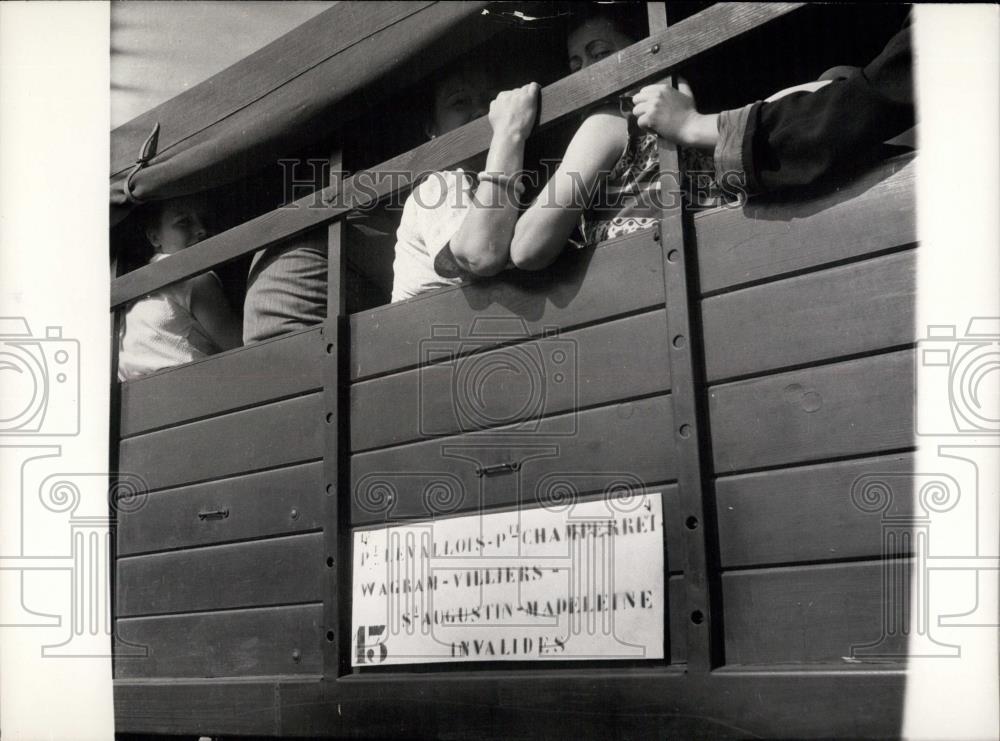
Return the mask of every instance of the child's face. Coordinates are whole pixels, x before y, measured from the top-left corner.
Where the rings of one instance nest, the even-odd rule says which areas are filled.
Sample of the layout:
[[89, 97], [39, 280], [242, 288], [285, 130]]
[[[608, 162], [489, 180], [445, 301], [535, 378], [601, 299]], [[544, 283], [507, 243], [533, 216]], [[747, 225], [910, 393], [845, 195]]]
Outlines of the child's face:
[[203, 240], [211, 234], [208, 224], [208, 211], [204, 204], [193, 198], [178, 198], [167, 202], [161, 207], [159, 218], [147, 227], [146, 234], [149, 241], [156, 250], [165, 254], [172, 254]]
[[435, 87], [433, 117], [427, 132], [431, 136], [442, 135], [488, 113], [491, 102], [498, 92], [485, 72], [470, 70], [453, 73], [447, 76]]
[[632, 44], [634, 40], [621, 31], [611, 19], [600, 17], [595, 17], [589, 19], [571, 32], [568, 39], [567, 47], [570, 71], [574, 72], [587, 67], [616, 52]]

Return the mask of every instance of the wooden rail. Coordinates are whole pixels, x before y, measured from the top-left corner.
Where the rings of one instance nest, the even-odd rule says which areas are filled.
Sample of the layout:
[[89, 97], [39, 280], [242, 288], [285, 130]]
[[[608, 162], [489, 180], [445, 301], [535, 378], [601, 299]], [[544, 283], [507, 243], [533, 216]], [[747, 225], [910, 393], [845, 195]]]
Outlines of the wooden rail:
[[[491, 134], [487, 119], [481, 118], [385, 162], [372, 171], [359, 173], [321, 191], [322, 205], [317, 205], [316, 193], [241, 224], [173, 256], [170, 260], [143, 267], [113, 281], [111, 288], [112, 310], [162, 287], [203, 272], [289, 238], [305, 230], [332, 221], [351, 210], [367, 207], [393, 192], [407, 189], [421, 173], [443, 170], [488, 150]], [[745, 4], [725, 3], [713, 6], [639, 42], [606, 59], [545, 87], [542, 93], [538, 127], [549, 126], [609, 96], [652, 77], [662, 75], [721, 44], [801, 7], [802, 3]]]

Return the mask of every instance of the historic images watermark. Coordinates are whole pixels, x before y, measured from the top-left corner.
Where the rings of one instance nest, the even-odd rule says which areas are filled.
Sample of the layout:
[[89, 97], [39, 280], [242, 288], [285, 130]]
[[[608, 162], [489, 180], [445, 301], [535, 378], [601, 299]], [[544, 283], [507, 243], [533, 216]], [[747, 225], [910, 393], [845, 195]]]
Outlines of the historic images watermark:
[[[110, 613], [111, 542], [116, 517], [139, 511], [145, 502], [146, 483], [136, 475], [51, 470], [62, 455], [65, 441], [55, 444], [52, 440], [77, 436], [80, 431], [80, 346], [76, 340], [64, 338], [60, 327], [47, 327], [44, 336], [33, 336], [24, 317], [0, 317], [0, 387], [3, 393], [0, 420], [0, 446], [17, 459], [17, 469], [5, 471], [5, 496], [16, 500], [7, 504], [17, 523], [15, 539], [3, 543], [0, 570], [9, 604], [13, 606], [1, 628], [65, 628], [63, 640], [39, 645], [42, 657], [108, 657], [115, 632]], [[40, 548], [29, 533], [53, 533], [58, 527], [65, 530], [64, 546], [54, 551], [50, 544]], [[147, 649], [117, 639], [115, 656], [146, 656]], [[36, 600], [52, 605], [38, 596], [54, 589], [61, 598], [56, 613], [36, 608]]]
[[[882, 533], [882, 597], [883, 611], [881, 637], [870, 643], [850, 647], [854, 659], [960, 658], [963, 646], [936, 637], [935, 629], [954, 628], [997, 628], [1000, 618], [983, 597], [986, 582], [995, 584], [1000, 568], [1000, 554], [986, 546], [994, 540], [995, 521], [983, 515], [983, 502], [995, 493], [995, 482], [984, 481], [979, 469], [1000, 449], [1000, 419], [996, 416], [1000, 383], [1000, 317], [973, 317], [961, 335], [954, 325], [931, 325], [918, 345], [918, 360], [923, 367], [924, 393], [947, 393], [949, 415], [919, 419], [917, 432], [927, 442], [933, 440], [941, 470], [930, 472], [870, 472], [856, 479], [850, 491], [854, 507], [879, 519]], [[934, 600], [935, 585], [945, 587], [959, 579], [967, 604], [943, 606]]]
[[[354, 173], [331, 170], [326, 159], [280, 159], [283, 186], [282, 209], [335, 209], [365, 212], [376, 208], [401, 212], [408, 197], [412, 197], [416, 205], [425, 209], [450, 208], [503, 208], [502, 202], [481, 203], [475, 196], [475, 188], [449, 188], [449, 173], [435, 170], [364, 170]], [[581, 172], [566, 172], [572, 184], [568, 200], [554, 197], [559, 160], [543, 159], [538, 170], [522, 170], [509, 175], [523, 185], [526, 192], [540, 194], [547, 189], [551, 191], [543, 201], [545, 208], [597, 209], [602, 211], [619, 210], [638, 202], [640, 198], [652, 210], [671, 210], [683, 205], [691, 210], [705, 210], [718, 207], [741, 208], [748, 198], [746, 174], [739, 171], [718, 172], [709, 170], [664, 171], [647, 182], [641, 182], [629, 173], [631, 178], [620, 183], [609, 177], [615, 174], [610, 170], [599, 172], [596, 178], [584, 178]], [[440, 180], [440, 187], [424, 189], [416, 187], [430, 179]], [[467, 177], [474, 178], [475, 173], [468, 172]]]

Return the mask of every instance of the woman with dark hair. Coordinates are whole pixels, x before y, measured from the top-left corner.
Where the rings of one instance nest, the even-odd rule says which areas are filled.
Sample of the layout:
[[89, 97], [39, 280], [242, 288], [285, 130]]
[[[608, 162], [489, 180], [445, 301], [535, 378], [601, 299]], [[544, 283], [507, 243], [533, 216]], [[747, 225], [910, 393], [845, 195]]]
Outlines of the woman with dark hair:
[[432, 289], [461, 283], [471, 278], [495, 275], [509, 265], [509, 246], [519, 208], [519, 195], [523, 187], [517, 179], [522, 170], [525, 142], [536, 118], [540, 86], [536, 82], [496, 94], [489, 73], [479, 65], [456, 65], [436, 80], [432, 91], [430, 116], [425, 126], [425, 134], [432, 139], [487, 114], [494, 135], [484, 163], [473, 161], [453, 170], [432, 173], [416, 186], [406, 202], [396, 237], [392, 302], [402, 300]]
[[[534, 271], [552, 263], [576, 232], [584, 244], [591, 244], [652, 227], [659, 221], [662, 205], [659, 195], [659, 144], [656, 134], [641, 130], [629, 110], [623, 110], [616, 104], [606, 104], [592, 112], [583, 122], [575, 134], [559, 167], [540, 195], [518, 221], [510, 250], [512, 262], [518, 267]], [[639, 36], [628, 16], [600, 4], [574, 16], [568, 37], [567, 52], [569, 67], [574, 72], [588, 67], [636, 42]], [[703, 172], [710, 176], [714, 169], [710, 157], [694, 150], [684, 150], [682, 154], [685, 172]], [[681, 80], [680, 89], [691, 96], [690, 87]]]

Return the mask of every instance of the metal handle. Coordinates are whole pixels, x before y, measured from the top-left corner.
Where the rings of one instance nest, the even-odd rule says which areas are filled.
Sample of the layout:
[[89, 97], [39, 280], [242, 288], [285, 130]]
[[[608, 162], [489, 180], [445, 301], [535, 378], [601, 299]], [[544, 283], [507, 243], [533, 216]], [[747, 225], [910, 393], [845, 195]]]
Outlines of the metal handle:
[[508, 472], [515, 472], [519, 470], [521, 464], [515, 460], [510, 462], [505, 462], [484, 467], [477, 467], [476, 471], [476, 475], [480, 477], [498, 474]]
[[229, 510], [228, 508], [224, 510], [204, 511], [198, 513], [198, 518], [203, 521], [229, 518]]

